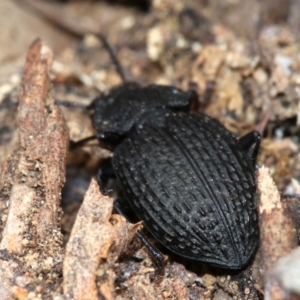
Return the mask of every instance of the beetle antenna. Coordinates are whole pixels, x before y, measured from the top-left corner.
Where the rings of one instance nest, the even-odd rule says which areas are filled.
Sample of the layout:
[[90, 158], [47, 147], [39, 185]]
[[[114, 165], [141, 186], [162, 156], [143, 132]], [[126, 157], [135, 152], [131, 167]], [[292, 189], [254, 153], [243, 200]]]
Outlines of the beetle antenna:
[[67, 107], [80, 108], [85, 109], [89, 109], [89, 105], [85, 105], [80, 103], [76, 103], [71, 101], [67, 101], [63, 100], [55, 99], [54, 104], [55, 102], [55, 105]]
[[0, 106], [0, 110], [5, 109], [12, 107], [14, 107], [18, 106], [18, 103], [20, 102], [10, 102], [8, 103], [4, 102], [6, 103], [1, 103]]
[[120, 62], [116, 56], [115, 52], [113, 48], [104, 35], [101, 34], [97, 34], [98, 37], [101, 41], [104, 47], [108, 52], [115, 66], [117, 71], [121, 78], [124, 84], [126, 82], [126, 78], [125, 75], [123, 68], [120, 63]]

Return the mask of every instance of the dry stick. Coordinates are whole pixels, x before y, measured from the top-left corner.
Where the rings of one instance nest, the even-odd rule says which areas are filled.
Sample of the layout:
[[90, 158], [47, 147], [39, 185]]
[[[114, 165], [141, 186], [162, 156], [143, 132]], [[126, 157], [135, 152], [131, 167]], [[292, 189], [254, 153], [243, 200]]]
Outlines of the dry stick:
[[261, 248], [265, 286], [265, 299], [280, 300], [287, 299], [285, 293], [274, 279], [273, 274], [274, 267], [279, 258], [280, 258], [288, 253], [297, 246], [297, 239], [295, 227], [291, 213], [288, 207], [281, 202], [279, 193], [272, 179], [269, 174], [269, 169], [264, 166], [258, 170], [258, 191], [260, 195], [260, 202], [259, 206], [260, 222]]
[[42, 280], [43, 284], [55, 285], [60, 274], [63, 254], [62, 243], [62, 236], [60, 232], [60, 219], [61, 215], [60, 202], [60, 192], [65, 180], [65, 168], [68, 145], [68, 129], [59, 107], [53, 105], [54, 101], [49, 94], [50, 88], [49, 72], [52, 61], [52, 51], [42, 44], [40, 40], [36, 40], [29, 48], [24, 69], [19, 99], [19, 104], [17, 120], [20, 145], [19, 150], [13, 153], [4, 163], [0, 179], [0, 197], [4, 197], [8, 207], [8, 212], [0, 246], [2, 257], [0, 256], [0, 299], [26, 298], [29, 292], [34, 292]]

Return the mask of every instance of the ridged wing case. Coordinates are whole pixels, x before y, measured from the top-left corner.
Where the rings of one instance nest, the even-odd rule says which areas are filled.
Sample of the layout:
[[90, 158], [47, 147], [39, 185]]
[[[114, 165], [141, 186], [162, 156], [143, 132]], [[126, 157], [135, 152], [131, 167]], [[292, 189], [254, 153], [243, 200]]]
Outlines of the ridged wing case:
[[256, 249], [258, 242], [258, 224], [256, 202], [255, 172], [253, 163], [239, 144], [238, 140], [217, 121], [203, 114], [189, 113], [167, 113], [163, 124], [156, 126], [147, 123], [139, 127], [121, 144], [115, 150], [113, 160], [114, 169], [123, 188], [125, 196], [135, 212], [155, 238], [172, 251], [182, 256], [227, 268], [238, 269], [245, 265]]

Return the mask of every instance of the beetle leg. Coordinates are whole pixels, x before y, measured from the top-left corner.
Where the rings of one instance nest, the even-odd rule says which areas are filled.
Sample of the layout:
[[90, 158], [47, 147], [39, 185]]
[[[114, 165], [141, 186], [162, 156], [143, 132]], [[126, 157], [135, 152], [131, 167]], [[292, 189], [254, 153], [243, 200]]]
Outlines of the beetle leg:
[[133, 224], [139, 222], [140, 220], [135, 213], [129, 203], [125, 198], [118, 198], [114, 200], [114, 210], [119, 214], [125, 217], [127, 221]]
[[291, 198], [295, 198], [299, 200], [300, 200], [300, 194], [282, 194], [281, 197], [281, 199]]
[[98, 136], [94, 135], [83, 139], [76, 142], [70, 141], [69, 144], [70, 149], [73, 150], [82, 146], [88, 142], [92, 140], [96, 140]]
[[104, 169], [104, 167], [100, 167], [98, 170], [96, 177], [97, 182], [99, 186], [100, 191], [102, 195], [107, 195], [113, 191], [112, 189], [106, 190], [104, 187], [105, 178], [114, 178], [115, 176], [112, 166], [107, 167], [107, 165]]
[[199, 105], [202, 111], [203, 111], [206, 106], [208, 105], [211, 98], [213, 94], [215, 86], [215, 82], [211, 80], [206, 83], [206, 85], [204, 93], [200, 98]]
[[104, 132], [106, 133], [101, 133], [97, 134], [97, 138], [99, 141], [101, 146], [108, 149], [109, 150], [114, 150], [115, 147], [120, 144], [125, 137], [126, 136], [122, 136], [117, 133], [111, 132]]
[[5, 109], [7, 109], [13, 107], [17, 107], [19, 103], [20, 102], [3, 102], [5, 103], [1, 103], [0, 106], [0, 110]]
[[188, 106], [186, 112], [192, 111], [196, 111], [198, 109], [198, 105], [199, 97], [195, 90], [190, 90], [187, 95], [189, 105], [188, 103]]
[[[239, 139], [239, 142], [243, 149], [248, 152], [248, 154], [250, 157], [254, 162], [255, 163], [257, 158], [260, 145], [261, 138], [261, 134], [257, 131], [253, 131], [243, 136]], [[254, 147], [251, 146], [255, 145], [254, 146]]]
[[155, 268], [154, 281], [158, 283], [162, 280], [164, 273], [164, 258], [160, 251], [153, 246], [140, 230], [139, 229], [136, 233], [136, 234], [148, 250], [153, 260], [153, 261]]
[[[164, 274], [164, 258], [162, 254], [154, 247], [140, 230], [139, 229], [136, 233], [136, 234], [141, 241], [148, 250], [153, 260], [153, 261], [155, 268], [154, 281], [158, 283], [160, 282]], [[117, 198], [114, 202], [114, 210], [118, 213], [122, 215], [131, 223], [136, 223], [140, 221], [132, 209], [130, 205], [126, 199]]]
[[78, 103], [71, 101], [55, 99], [55, 100], [54, 104], [60, 106], [76, 108], [87, 109], [90, 107], [87, 105], [83, 105], [85, 104]]

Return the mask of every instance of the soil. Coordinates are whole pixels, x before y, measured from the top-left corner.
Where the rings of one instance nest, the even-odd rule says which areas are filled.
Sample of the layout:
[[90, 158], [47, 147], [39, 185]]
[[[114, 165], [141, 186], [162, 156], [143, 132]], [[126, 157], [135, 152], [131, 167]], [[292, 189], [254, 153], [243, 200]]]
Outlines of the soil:
[[[300, 0], [229, 1], [155, 0], [76, 1], [0, 0], [1, 27], [0, 74], [0, 291], [1, 299], [205, 299], [300, 299], [298, 266], [300, 257], [296, 252], [300, 234], [300, 158], [299, 154], [300, 122], [299, 98], [300, 90], [300, 22], [297, 12], [300, 8]], [[94, 177], [98, 168], [112, 157], [112, 153], [100, 147], [97, 141], [91, 141], [79, 147], [73, 147], [76, 142], [96, 134], [91, 121], [91, 109], [55, 105], [55, 100], [66, 101], [89, 107], [95, 98], [108, 93], [110, 89], [122, 83], [122, 79], [115, 64], [101, 39], [102, 35], [107, 40], [123, 70], [126, 81], [134, 81], [142, 85], [154, 83], [175, 86], [184, 90], [194, 89], [199, 95], [198, 107], [193, 108], [216, 118], [229, 130], [239, 137], [253, 130], [259, 131], [263, 135], [257, 164], [264, 167], [258, 171], [258, 204], [260, 216], [261, 242], [256, 255], [245, 269], [237, 271], [222, 270], [205, 264], [180, 258], [167, 250], [144, 231], [148, 238], [163, 253], [165, 260], [165, 271], [163, 277], [157, 278], [151, 256], [134, 233], [142, 227], [142, 223], [131, 224], [113, 211], [113, 198], [101, 195]]]

